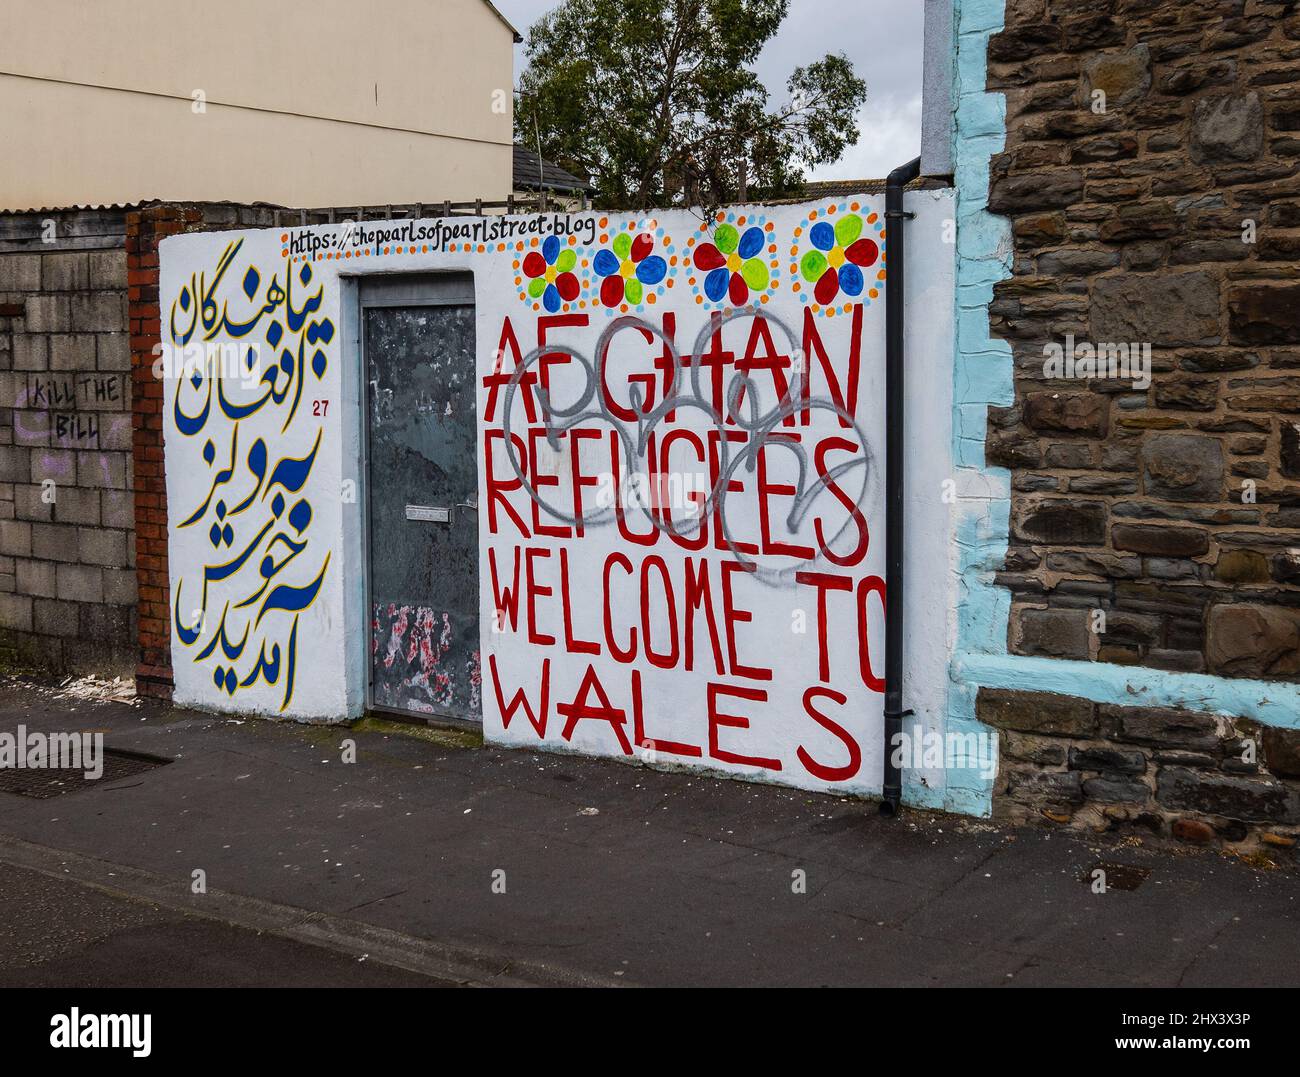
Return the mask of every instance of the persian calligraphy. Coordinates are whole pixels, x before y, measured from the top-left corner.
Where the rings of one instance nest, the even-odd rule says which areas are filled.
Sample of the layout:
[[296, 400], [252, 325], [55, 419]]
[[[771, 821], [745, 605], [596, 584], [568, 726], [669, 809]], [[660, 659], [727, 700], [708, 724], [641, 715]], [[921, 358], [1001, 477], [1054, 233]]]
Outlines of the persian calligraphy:
[[[311, 549], [312, 479], [324, 431], [302, 404], [305, 382], [325, 378], [336, 330], [332, 319], [321, 315], [324, 288], [314, 284], [311, 264], [288, 264], [271, 274], [241, 258], [242, 238], [228, 244], [214, 266], [194, 273], [173, 298], [164, 325], [174, 357], [168, 421], [182, 438], [193, 440], [210, 475], [205, 495], [192, 505], [172, 506], [173, 534], [192, 529], [205, 533], [209, 554], [202, 564], [173, 565], [173, 614], [176, 638], [191, 661], [209, 667], [213, 685], [228, 696], [262, 683], [278, 688], [280, 712], [291, 706], [298, 667], [300, 618], [318, 597], [330, 567], [330, 551], [319, 556]], [[311, 439], [309, 451], [280, 453], [290, 434]], [[268, 430], [267, 418], [280, 437], [256, 436], [251, 430]], [[217, 361], [234, 354], [237, 364]]]

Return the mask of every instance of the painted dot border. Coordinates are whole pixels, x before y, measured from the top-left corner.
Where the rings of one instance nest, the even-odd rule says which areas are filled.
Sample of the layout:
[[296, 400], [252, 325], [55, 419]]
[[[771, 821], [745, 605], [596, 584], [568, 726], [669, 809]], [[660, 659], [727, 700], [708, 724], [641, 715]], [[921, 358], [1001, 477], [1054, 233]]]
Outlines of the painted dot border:
[[708, 299], [703, 290], [703, 273], [695, 269], [693, 261], [694, 247], [705, 240], [711, 241], [714, 230], [722, 223], [732, 224], [743, 233], [748, 228], [758, 226], [764, 230], [766, 238], [763, 253], [769, 269], [769, 284], [757, 297], [750, 288], [750, 300], [766, 304], [780, 285], [779, 245], [775, 235], [775, 224], [762, 213], [745, 213], [734, 210], [720, 210], [699, 225], [698, 230], [687, 240], [687, 248], [682, 258], [687, 285], [696, 304], [707, 309], [725, 309], [729, 304], [729, 294], [716, 301]]
[[[531, 251], [540, 249], [542, 243], [551, 236], [534, 236], [527, 240], [496, 244], [498, 250], [513, 251], [511, 270], [519, 299], [527, 306], [539, 314], [544, 312], [541, 300], [532, 298], [527, 291], [529, 278], [523, 273], [524, 256]], [[572, 272], [579, 282], [579, 294], [572, 300], [562, 300], [557, 311], [544, 313], [569, 313], [595, 305], [595, 301], [589, 299], [590, 268], [591, 254], [580, 249], [576, 235], [570, 235], [565, 239], [561, 239], [561, 243], [574, 250], [577, 257], [577, 264]], [[485, 253], [485, 244], [463, 244], [466, 253]], [[453, 244], [447, 249], [455, 250], [457, 245]]]
[[[885, 221], [883, 215], [867, 207], [858, 199], [842, 199], [812, 210], [805, 216], [803, 223], [795, 228], [791, 243], [789, 267], [792, 291], [798, 295], [802, 304], [810, 306], [814, 313], [832, 317], [837, 314], [849, 314], [854, 306], [868, 307], [883, 294], [883, 286], [887, 273], [887, 249]], [[868, 235], [867, 228], [872, 229], [880, 251], [874, 280], [859, 296], [849, 297], [847, 301], [824, 305], [816, 302], [810, 286], [802, 278], [799, 271], [799, 262], [806, 249], [807, 236], [813, 225], [821, 221], [831, 221], [846, 213], [856, 213], [864, 218], [864, 235]]]
[[[677, 273], [683, 261], [672, 238], [656, 218], [625, 221], [622, 228], [609, 228], [609, 217], [603, 216], [598, 222], [601, 232], [590, 258], [593, 265], [588, 271], [583, 282], [584, 290], [591, 294], [591, 307], [603, 310], [608, 317], [646, 309], [655, 306], [668, 295], [669, 290], [675, 288]], [[596, 275], [594, 269], [595, 255], [601, 250], [610, 248], [619, 233], [626, 232], [634, 236], [648, 230], [652, 232], [656, 246], [652, 252], [664, 258], [667, 264], [665, 276], [657, 285], [649, 286], [643, 285], [643, 298], [640, 304], [630, 304], [625, 301], [614, 307], [606, 306], [600, 298], [600, 289], [603, 278]]]

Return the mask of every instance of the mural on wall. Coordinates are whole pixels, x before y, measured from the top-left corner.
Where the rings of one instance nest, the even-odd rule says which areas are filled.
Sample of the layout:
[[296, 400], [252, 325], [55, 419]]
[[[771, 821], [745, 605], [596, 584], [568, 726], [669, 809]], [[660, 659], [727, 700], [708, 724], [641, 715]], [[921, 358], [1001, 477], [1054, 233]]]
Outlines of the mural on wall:
[[[417, 615], [427, 601], [392, 602], [364, 617], [369, 639], [355, 651], [344, 637], [345, 605], [360, 596], [362, 512], [331, 489], [358, 468], [345, 446], [357, 435], [338, 361], [344, 277], [368, 272], [473, 272], [476, 385], [466, 393], [476, 416], [479, 643], [474, 696], [488, 740], [698, 767], [811, 788], [876, 793], [881, 775], [884, 635], [883, 477], [885, 233], [882, 198], [867, 195], [799, 205], [727, 208], [707, 218], [679, 209], [643, 217], [594, 213], [380, 222], [172, 238], [163, 243], [163, 280], [215, 313], [198, 321], [211, 339], [263, 333], [280, 321], [289, 363], [228, 411], [218, 386], [206, 428], [202, 380], [179, 385], [175, 438], [187, 446], [217, 425], [223, 436], [210, 480], [239, 473], [249, 488], [222, 506], [280, 521], [259, 471], [297, 460], [301, 482], [279, 491], [316, 509], [311, 535], [292, 526], [235, 535], [233, 556], [197, 563], [192, 544], [177, 558], [179, 533], [216, 522], [216, 495], [204, 490], [186, 512], [172, 495], [177, 684], [182, 663], [215, 662], [233, 673], [233, 689], [191, 677], [189, 701], [235, 709], [279, 709], [240, 694], [251, 671], [224, 649], [239, 647], [287, 692], [296, 613], [266, 591], [236, 593], [256, 557], [300, 599], [320, 592], [312, 616], [311, 688], [333, 701], [317, 717], [344, 717], [373, 657], [412, 669], [411, 626], [436, 656], [445, 632]], [[169, 493], [187, 490], [168, 430]], [[318, 395], [335, 404], [317, 419], [294, 402]], [[212, 622], [203, 633], [182, 613], [201, 604]], [[941, 304], [929, 325], [941, 339], [951, 328]], [[947, 303], [952, 295], [941, 259], [933, 273]], [[239, 408], [260, 407], [254, 437]], [[256, 265], [258, 287], [230, 289]], [[277, 408], [286, 414], [276, 430], [265, 420]], [[296, 560], [270, 558], [269, 542]]]
[[[875, 787], [883, 668], [883, 551], [870, 538], [882, 491], [878, 449], [883, 408], [883, 321], [867, 313], [886, 254], [880, 214], [853, 199], [819, 208], [727, 209], [702, 222], [679, 212], [653, 220], [599, 218], [598, 250], [589, 258], [579, 242], [542, 239], [518, 264], [525, 278], [543, 279], [552, 263], [578, 279], [557, 295], [566, 302], [492, 317], [480, 349], [498, 343], [482, 404], [485, 725], [501, 740], [705, 766], [809, 786]], [[782, 271], [783, 251], [795, 257], [812, 212], [817, 225], [834, 218], [829, 244], [817, 228], [803, 277], [817, 264], [836, 279], [836, 296], [805, 304]], [[590, 296], [606, 320], [582, 313]]]
[[[229, 240], [215, 263], [193, 272], [170, 299], [160, 365], [171, 388], [167, 448], [168, 466], [201, 477], [202, 496], [170, 503], [174, 534], [190, 531], [205, 537], [201, 563], [176, 565], [172, 581], [174, 639], [184, 651], [173, 660], [209, 669], [213, 689], [229, 698], [263, 686], [276, 692], [279, 712], [291, 706], [299, 667], [299, 626], [302, 613], [312, 607], [329, 569], [332, 551], [311, 549], [312, 500], [307, 489], [323, 435], [318, 406], [304, 408], [304, 386], [326, 376], [335, 322], [319, 314], [325, 289], [313, 280], [312, 266], [277, 262], [257, 264], [242, 255], [244, 240]], [[302, 455], [287, 451], [289, 431], [315, 430], [310, 451]]]

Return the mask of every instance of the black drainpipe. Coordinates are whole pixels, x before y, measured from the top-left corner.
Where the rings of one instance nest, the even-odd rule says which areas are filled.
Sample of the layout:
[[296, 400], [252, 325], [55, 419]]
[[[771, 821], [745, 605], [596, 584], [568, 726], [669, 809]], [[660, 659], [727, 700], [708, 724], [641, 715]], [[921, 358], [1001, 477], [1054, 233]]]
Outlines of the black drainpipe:
[[903, 667], [905, 513], [904, 420], [905, 414], [905, 366], [904, 343], [905, 315], [905, 221], [915, 215], [904, 211], [904, 186], [919, 176], [921, 161], [919, 157], [893, 170], [887, 178], [886, 199], [887, 262], [886, 267], [886, 574], [885, 637], [884, 770], [881, 813], [889, 817], [897, 814], [901, 798], [902, 769], [893, 764], [893, 755], [904, 717], [912, 711], [902, 709]]

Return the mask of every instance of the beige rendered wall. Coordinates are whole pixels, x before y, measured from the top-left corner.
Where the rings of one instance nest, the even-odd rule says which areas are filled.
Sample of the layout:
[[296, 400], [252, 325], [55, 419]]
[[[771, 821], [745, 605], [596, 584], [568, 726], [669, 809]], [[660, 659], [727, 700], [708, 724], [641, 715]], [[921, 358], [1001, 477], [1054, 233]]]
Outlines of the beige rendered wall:
[[[4, 117], [5, 153], [0, 158], [0, 209], [164, 199], [254, 200], [318, 206], [507, 196], [511, 181], [512, 33], [484, 0], [315, 0], [311, 5], [235, 0], [214, 4], [188, 0], [43, 0], [38, 4], [0, 4], [0, 116]], [[196, 90], [205, 97], [205, 112], [193, 109]]]

